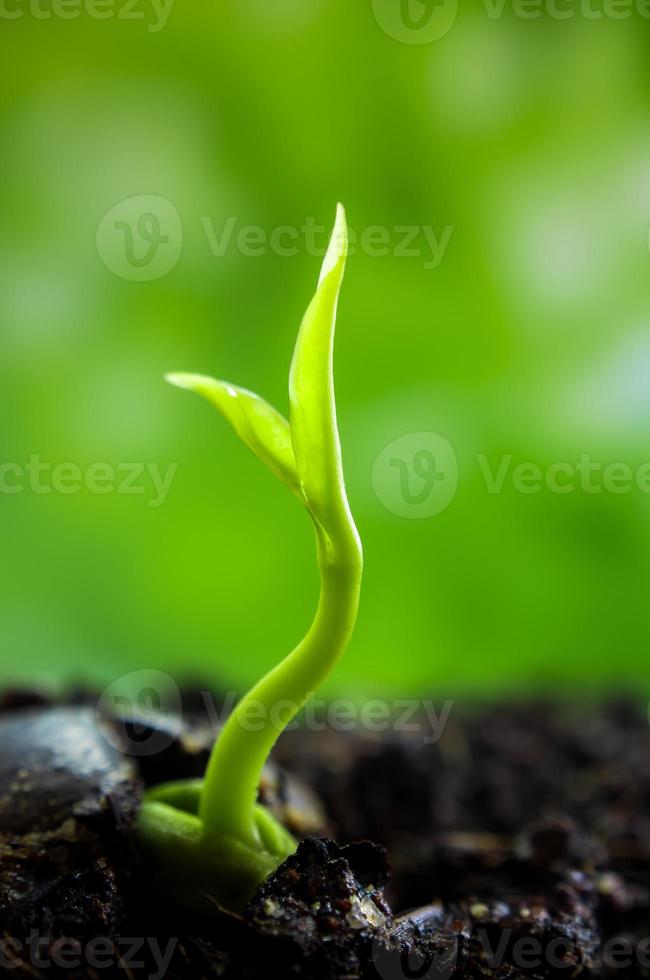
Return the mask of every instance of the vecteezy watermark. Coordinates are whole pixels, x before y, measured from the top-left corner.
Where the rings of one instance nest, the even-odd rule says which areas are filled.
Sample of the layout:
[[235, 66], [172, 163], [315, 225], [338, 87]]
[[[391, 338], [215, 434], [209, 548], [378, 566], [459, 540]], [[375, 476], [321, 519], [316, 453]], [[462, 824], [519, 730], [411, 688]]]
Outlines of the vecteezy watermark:
[[387, 510], [398, 516], [413, 519], [424, 519], [437, 515], [446, 509], [455, 497], [458, 480], [458, 463], [453, 447], [443, 436], [432, 432], [417, 432], [404, 435], [390, 443], [376, 458], [372, 472], [372, 484], [378, 498]]
[[[112, 746], [133, 756], [150, 756], [163, 752], [178, 739], [182, 726], [182, 707], [179, 687], [170, 675], [162, 671], [151, 669], [142, 669], [127, 673], [111, 682], [102, 693], [96, 705], [96, 716], [98, 727], [106, 739]], [[119, 727], [115, 727], [113, 721], [120, 721]]]
[[[588, 962], [577, 962], [577, 957], [581, 954], [572, 937], [558, 934], [545, 940], [533, 935], [525, 936], [509, 927], [498, 932], [493, 928], [477, 928], [475, 936], [482, 950], [482, 958], [492, 970], [498, 970], [506, 963], [524, 972], [541, 970], [575, 971], [588, 967], [590, 971], [600, 973], [604, 969], [608, 975], [617, 970], [628, 970], [639, 966], [644, 972], [650, 968], [650, 938], [633, 938], [623, 935], [611, 936], [605, 940], [595, 939], [588, 951]], [[480, 904], [479, 909], [489, 916], [489, 907]]]
[[[575, 937], [557, 932], [540, 939], [540, 934], [522, 935], [522, 930], [505, 927], [500, 929], [497, 922], [482, 926], [479, 922], [492, 917], [488, 904], [478, 902], [468, 910], [474, 922], [471, 937], [473, 955], [492, 971], [515, 970], [523, 975], [559, 975], [574, 976], [586, 969], [590, 975], [604, 971], [608, 977], [618, 971], [641, 970], [644, 976], [650, 967], [650, 939], [618, 935], [603, 940], [596, 937], [587, 949], [576, 943]], [[371, 954], [374, 967], [381, 980], [409, 980], [414, 977], [424, 980], [447, 980], [462, 967], [461, 950], [467, 943], [463, 932], [450, 933], [448, 923], [441, 922], [444, 913], [440, 906], [431, 906], [405, 913], [397, 919], [395, 933], [388, 942], [383, 934], [378, 934], [373, 942]], [[522, 908], [519, 913], [535, 914], [530, 908]]]
[[[137, 195], [115, 204], [101, 219], [96, 236], [97, 251], [102, 261], [113, 274], [128, 281], [145, 282], [162, 278], [174, 269], [181, 255], [183, 244], [183, 226], [179, 212], [167, 198], [154, 195]], [[270, 253], [283, 258], [290, 258], [303, 254], [321, 258], [326, 254], [330, 229], [308, 216], [297, 224], [282, 224], [267, 228], [258, 224], [245, 224], [233, 214], [220, 221], [207, 214], [196, 219], [197, 232], [204, 237], [207, 249], [213, 258], [220, 259], [231, 253], [257, 259]], [[390, 226], [375, 224], [359, 229], [349, 227], [349, 255], [359, 252], [372, 258], [419, 259], [426, 272], [438, 268], [446, 255], [454, 230], [452, 225], [446, 224], [437, 229], [431, 224], [397, 224]]]
[[371, 959], [376, 975], [381, 980], [448, 980], [455, 974], [459, 961], [461, 934], [445, 931], [445, 916], [441, 905], [432, 905], [405, 911], [395, 921], [395, 927], [388, 938], [383, 932], [378, 932], [373, 940], [371, 948]]
[[624, 495], [636, 491], [650, 495], [650, 461], [644, 462], [635, 468], [624, 462], [618, 461], [604, 463], [594, 459], [590, 453], [583, 453], [574, 461], [567, 460], [555, 461], [545, 466], [529, 461], [519, 463], [513, 466], [513, 454], [504, 454], [491, 461], [485, 454], [477, 454], [476, 459], [487, 491], [491, 494], [500, 494], [506, 485], [510, 484], [517, 494], [534, 495], [545, 491], [558, 495], [566, 495], [581, 492], [588, 495], [599, 495], [603, 493], [618, 495]]
[[[373, 465], [371, 478], [375, 494], [386, 510], [398, 516], [410, 519], [425, 519], [439, 514], [453, 502], [458, 486], [458, 461], [452, 445], [442, 436], [429, 432], [417, 432], [404, 435], [381, 450]], [[498, 495], [509, 489], [521, 495], [536, 495], [546, 493], [563, 496], [578, 493], [593, 496], [604, 494], [623, 495], [634, 493], [650, 494], [650, 459], [634, 466], [622, 461], [603, 461], [595, 459], [590, 453], [582, 453], [573, 460], [557, 460], [544, 465], [530, 460], [515, 462], [513, 454], [506, 453], [493, 457], [480, 453], [470, 459], [486, 492], [491, 495]]]
[[[280, 225], [268, 230], [259, 225], [241, 225], [237, 216], [229, 216], [218, 229], [212, 217], [204, 216], [201, 221], [212, 254], [216, 257], [224, 257], [230, 249], [248, 257], [260, 257], [270, 252], [281, 257], [293, 257], [303, 253], [313, 257], [323, 258], [327, 249], [330, 231], [313, 217], [307, 217], [298, 225]], [[362, 229], [348, 228], [348, 255], [359, 252], [373, 258], [391, 256], [395, 258], [420, 258], [426, 271], [437, 268], [443, 260], [449, 246], [454, 229], [452, 225], [445, 225], [438, 231], [431, 225], [409, 224], [397, 224], [390, 226], [375, 224]]]
[[167, 24], [175, 0], [0, 0], [0, 20], [15, 20], [26, 18], [42, 21], [55, 19], [69, 21], [84, 16], [94, 20], [102, 21], [111, 19], [142, 22], [150, 33], [160, 32]]
[[544, 17], [554, 20], [566, 20], [581, 18], [588, 21], [611, 20], [624, 20], [636, 15], [650, 20], [650, 0], [483, 0], [484, 7], [490, 20], [500, 19], [506, 10], [511, 11], [514, 16], [523, 20], [537, 20]]
[[169, 273], [177, 264], [183, 247], [183, 230], [180, 216], [175, 206], [163, 196], [143, 194], [125, 199], [113, 206], [103, 217], [97, 229], [96, 242], [98, 254], [108, 269], [120, 278], [135, 282], [146, 282], [161, 278]]
[[384, 32], [390, 37], [405, 44], [419, 45], [431, 43], [445, 36], [453, 26], [458, 12], [458, 0], [372, 0], [372, 8], [375, 19]]
[[77, 938], [67, 937], [53, 938], [40, 935], [36, 930], [31, 930], [26, 937], [20, 938], [3, 934], [0, 938], [0, 968], [8, 971], [20, 969], [23, 975], [31, 974], [38, 975], [35, 971], [55, 970], [76, 971], [82, 969], [93, 974], [97, 970], [124, 970], [124, 976], [130, 976], [135, 969], [144, 980], [163, 980], [167, 975], [173, 955], [178, 945], [178, 938], [171, 938], [165, 943], [154, 937], [128, 937], [114, 939], [98, 936], [83, 942]]
[[166, 502], [178, 469], [178, 463], [169, 463], [164, 469], [156, 462], [124, 462], [115, 465], [103, 462], [93, 462], [84, 468], [73, 462], [50, 463], [33, 453], [26, 462], [0, 462], [0, 495], [11, 496], [24, 493], [39, 495], [75, 495], [85, 490], [95, 495], [133, 495], [145, 498], [149, 507], [158, 508]]
[[[422, 740], [425, 745], [436, 744], [444, 734], [455, 702], [447, 699], [438, 704], [426, 699], [397, 698], [389, 700], [377, 698], [360, 701], [343, 698], [331, 700], [310, 696], [303, 707], [288, 699], [280, 699], [270, 704], [249, 697], [237, 716], [238, 723], [245, 731], [256, 732], [271, 727], [280, 732], [293, 730], [350, 732], [359, 731], [375, 734], [391, 732]], [[97, 701], [96, 716], [99, 728], [110, 744], [133, 755], [146, 756], [162, 752], [176, 740], [183, 726], [182, 698], [179, 687], [169, 674], [159, 670], [143, 669], [130, 672], [112, 681]], [[193, 722], [204, 721], [217, 734], [239, 700], [238, 693], [229, 692], [217, 701], [211, 692], [202, 689], [200, 697], [206, 717], [200, 719], [196, 701], [192, 716]]]
[[[563, 21], [581, 18], [586, 21], [623, 20], [636, 16], [646, 20], [650, 19], [650, 0], [483, 0], [484, 13], [491, 21], [500, 20], [506, 12], [521, 20], [534, 21], [544, 17], [553, 20]], [[458, 12], [458, 0], [371, 0], [374, 18], [386, 35], [404, 44], [429, 44], [442, 38], [453, 28]]]
[[[247, 700], [245, 708], [238, 713], [238, 723], [245, 731], [256, 732], [271, 726], [280, 732], [304, 729], [316, 733], [325, 731], [348, 732], [363, 731], [374, 734], [392, 732], [420, 738], [427, 745], [436, 744], [444, 733], [455, 701], [447, 699], [439, 707], [430, 700], [414, 699], [371, 699], [358, 703], [350, 699], [341, 698], [330, 701], [321, 698], [311, 697], [298, 717], [299, 706], [290, 700], [279, 700], [269, 706], [256, 699]], [[228, 705], [223, 705], [220, 714], [209, 708], [206, 701], [206, 707], [214, 725], [218, 728]]]

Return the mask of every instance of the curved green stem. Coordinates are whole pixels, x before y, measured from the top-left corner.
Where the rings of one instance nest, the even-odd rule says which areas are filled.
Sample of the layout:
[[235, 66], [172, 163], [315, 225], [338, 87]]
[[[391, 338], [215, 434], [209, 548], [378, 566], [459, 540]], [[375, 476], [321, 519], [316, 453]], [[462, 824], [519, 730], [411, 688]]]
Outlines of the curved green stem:
[[256, 800], [262, 769], [277, 738], [329, 673], [346, 648], [353, 631], [357, 616], [363, 563], [361, 545], [350, 518], [335, 544], [315, 520], [321, 584], [320, 598], [313, 622], [305, 637], [292, 652], [239, 702], [220, 733], [207, 769], [200, 812], [205, 834], [216, 833], [237, 837], [252, 846], [259, 846], [260, 841], [255, 814]]

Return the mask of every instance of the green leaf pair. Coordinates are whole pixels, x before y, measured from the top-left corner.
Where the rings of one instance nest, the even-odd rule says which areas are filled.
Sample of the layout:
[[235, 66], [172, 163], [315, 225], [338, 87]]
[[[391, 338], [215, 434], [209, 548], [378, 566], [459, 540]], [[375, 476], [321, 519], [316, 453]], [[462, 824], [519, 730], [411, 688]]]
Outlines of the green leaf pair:
[[325, 525], [329, 506], [346, 501], [336, 416], [333, 380], [333, 346], [338, 298], [344, 273], [348, 243], [344, 208], [339, 204], [334, 230], [323, 265], [317, 291], [302, 322], [290, 370], [290, 422], [259, 395], [231, 383], [196, 374], [171, 374], [166, 377], [171, 384], [200, 394], [213, 404], [232, 426], [241, 439], [290, 490], [301, 500], [316, 519]]

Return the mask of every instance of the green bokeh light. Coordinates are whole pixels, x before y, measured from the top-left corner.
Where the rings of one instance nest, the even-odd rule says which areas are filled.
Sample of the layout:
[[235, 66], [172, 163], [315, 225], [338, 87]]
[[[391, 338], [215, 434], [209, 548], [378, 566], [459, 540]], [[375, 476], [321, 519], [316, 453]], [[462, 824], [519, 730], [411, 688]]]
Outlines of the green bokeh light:
[[[650, 158], [646, 20], [519, 18], [507, 4], [501, 17], [490, 17], [484, 4], [462, 9], [448, 33], [431, 44], [404, 44], [381, 31], [369, 0], [276, 0], [272, 5], [226, 0], [213, 9], [177, 3], [159, 32], [144, 20], [34, 18], [2, 20], [0, 332], [1, 463], [25, 464], [33, 454], [50, 463], [179, 465], [165, 505], [151, 508], [147, 493], [0, 493], [4, 559], [0, 568], [0, 644], [2, 680], [84, 678], [102, 683], [125, 671], [149, 666], [242, 688], [291, 648], [309, 621], [317, 593], [310, 530], [303, 514], [208, 409], [165, 388], [165, 371], [193, 370], [233, 379], [286, 410], [285, 379], [295, 333], [321, 264], [299, 234], [297, 255], [245, 254], [234, 240], [221, 257], [212, 253], [206, 227], [220, 236], [229, 218], [271, 232], [280, 226], [330, 225], [339, 198], [359, 235], [375, 224], [389, 230], [391, 254], [351, 256], [340, 309], [337, 357], [339, 414], [350, 497], [366, 547], [366, 577], [358, 632], [329, 689], [357, 694], [521, 690], [560, 684], [567, 692], [644, 685], [650, 573], [650, 495], [642, 492], [519, 492], [507, 478], [500, 493], [489, 494], [477, 457], [548, 466], [589, 454], [602, 465], [621, 461], [636, 473], [650, 457], [650, 362], [647, 229], [650, 217]], [[436, 432], [451, 444], [458, 460], [458, 486], [450, 506], [431, 518], [410, 520], [385, 508], [372, 481], [374, 461], [394, 439], [416, 432]], [[137, 195], [157, 195], [171, 202], [182, 222], [182, 247], [174, 269], [149, 283], [125, 279], [106, 268], [97, 246], [97, 229], [108, 210]], [[403, 225], [452, 233], [435, 269], [420, 235], [417, 255], [394, 255]]]

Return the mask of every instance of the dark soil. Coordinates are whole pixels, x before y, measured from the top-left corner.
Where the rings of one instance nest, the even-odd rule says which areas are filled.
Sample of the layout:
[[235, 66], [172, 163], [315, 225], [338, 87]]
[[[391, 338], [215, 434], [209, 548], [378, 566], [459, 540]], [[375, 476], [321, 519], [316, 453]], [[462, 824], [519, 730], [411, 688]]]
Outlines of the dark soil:
[[132, 978], [334, 978], [338, 980], [424, 978], [455, 980], [462, 978], [650, 977], [650, 731], [644, 706], [629, 702], [591, 708], [534, 704], [478, 710], [456, 704], [435, 742], [423, 717], [406, 732], [290, 732], [283, 737], [263, 780], [262, 799], [303, 841], [298, 851], [260, 888], [241, 917], [216, 910], [209, 920], [175, 907], [152, 886], [133, 839], [132, 828], [143, 787], [163, 780], [201, 775], [214, 735], [200, 698], [187, 695], [182, 730], [164, 713], [123, 723], [105, 716], [98, 725], [93, 700], [80, 694], [62, 705], [26, 690], [5, 694], [0, 710], [0, 975], [11, 977]]

